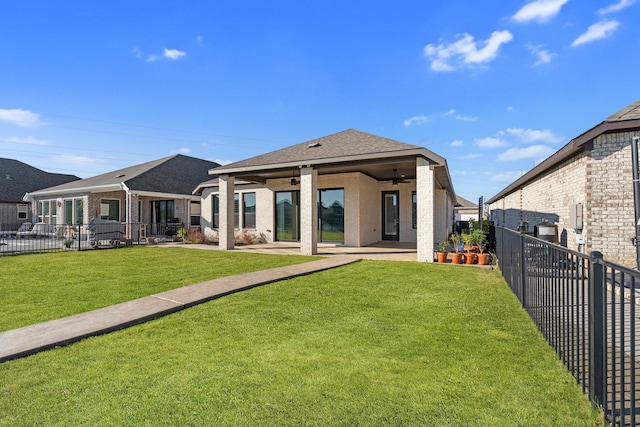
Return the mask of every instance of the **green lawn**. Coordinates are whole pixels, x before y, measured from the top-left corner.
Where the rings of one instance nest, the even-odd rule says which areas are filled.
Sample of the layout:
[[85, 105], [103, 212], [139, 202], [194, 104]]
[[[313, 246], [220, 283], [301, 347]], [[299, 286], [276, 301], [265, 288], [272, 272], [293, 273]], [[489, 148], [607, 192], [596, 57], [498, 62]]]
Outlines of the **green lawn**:
[[29, 357], [0, 364], [0, 425], [15, 426], [46, 425], [93, 425], [138, 426], [142, 425], [323, 426], [602, 426], [602, 421], [572, 378], [539, 333], [497, 272], [465, 267], [394, 262], [364, 261], [351, 265], [236, 293], [144, 324]]
[[237, 253], [191, 249], [185, 248], [134, 247], [114, 250], [71, 252], [0, 257], [0, 298], [3, 313], [0, 317], [0, 331], [7, 330], [62, 317], [80, 313], [176, 288], [226, 276], [305, 262], [318, 258], [311, 257]]

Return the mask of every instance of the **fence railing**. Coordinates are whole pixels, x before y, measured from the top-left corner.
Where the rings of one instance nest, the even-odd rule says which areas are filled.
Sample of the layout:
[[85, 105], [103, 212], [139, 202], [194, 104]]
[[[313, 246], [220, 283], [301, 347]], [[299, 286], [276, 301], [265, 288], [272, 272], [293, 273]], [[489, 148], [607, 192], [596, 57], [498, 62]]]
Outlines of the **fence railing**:
[[640, 272], [606, 261], [599, 252], [584, 254], [508, 229], [496, 227], [496, 253], [503, 276], [530, 316], [593, 402], [601, 406], [607, 419], [615, 426], [640, 426], [640, 359], [640, 325], [635, 312], [640, 313]]
[[177, 239], [186, 230], [193, 231], [189, 225], [184, 223], [166, 223], [158, 224], [136, 223], [123, 223], [115, 221], [106, 221], [96, 220], [84, 225], [60, 225], [40, 223], [4, 224], [0, 225], [0, 256], [28, 253], [75, 250], [86, 250], [102, 248], [113, 248], [152, 243], [161, 243]]

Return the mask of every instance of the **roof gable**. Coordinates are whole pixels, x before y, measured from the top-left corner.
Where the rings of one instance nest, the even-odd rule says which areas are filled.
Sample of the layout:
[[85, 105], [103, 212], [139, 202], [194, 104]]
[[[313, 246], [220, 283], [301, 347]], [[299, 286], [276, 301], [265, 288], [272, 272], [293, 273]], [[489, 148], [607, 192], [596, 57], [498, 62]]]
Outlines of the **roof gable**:
[[[223, 166], [225, 170], [257, 167], [287, 163], [324, 160], [329, 161], [336, 158], [352, 157], [411, 150], [424, 149], [423, 147], [404, 143], [356, 130], [351, 129], [305, 142], [244, 160]], [[438, 155], [432, 154], [435, 158], [439, 159]]]
[[69, 182], [80, 180], [78, 176], [63, 174], [49, 173], [14, 159], [0, 158], [0, 202], [21, 202], [26, 193]]

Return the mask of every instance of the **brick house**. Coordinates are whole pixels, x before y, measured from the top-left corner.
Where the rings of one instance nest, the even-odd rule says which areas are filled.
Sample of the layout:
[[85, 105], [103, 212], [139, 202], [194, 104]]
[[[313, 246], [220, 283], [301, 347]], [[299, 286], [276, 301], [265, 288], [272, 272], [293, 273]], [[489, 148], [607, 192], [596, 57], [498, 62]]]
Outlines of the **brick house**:
[[200, 198], [191, 194], [193, 189], [208, 176], [208, 170], [220, 165], [214, 162], [178, 154], [80, 180], [31, 192], [24, 197], [35, 205], [32, 222], [59, 225], [77, 226], [87, 224], [93, 219], [113, 220], [129, 224], [144, 224], [145, 235], [167, 235], [168, 231], [175, 232], [176, 224], [198, 224], [200, 217]]
[[416, 245], [418, 261], [433, 261], [435, 242], [445, 240], [453, 229], [455, 194], [445, 159], [424, 148], [351, 129], [210, 170], [216, 177], [200, 185], [194, 193], [202, 197], [202, 227], [206, 236], [219, 239], [221, 250], [233, 249], [237, 230], [258, 234], [266, 242], [284, 241], [298, 243], [302, 254], [316, 254], [318, 242], [327, 242], [356, 247], [370, 245], [382, 241], [394, 241]]
[[557, 224], [559, 242], [568, 248], [584, 252], [601, 251], [608, 260], [629, 266], [636, 266], [636, 249], [631, 240], [635, 235], [635, 219], [633, 195], [631, 142], [633, 137], [640, 136], [640, 101], [637, 101], [575, 138], [555, 153], [487, 201], [490, 212], [490, 218], [496, 225], [516, 229], [521, 221], [528, 221], [530, 230], [544, 219]]
[[26, 193], [57, 185], [79, 180], [77, 176], [64, 174], [50, 173], [31, 166], [17, 160], [5, 158], [0, 158], [0, 230], [17, 230], [21, 223], [31, 220], [32, 214], [32, 207], [30, 203], [23, 200]]

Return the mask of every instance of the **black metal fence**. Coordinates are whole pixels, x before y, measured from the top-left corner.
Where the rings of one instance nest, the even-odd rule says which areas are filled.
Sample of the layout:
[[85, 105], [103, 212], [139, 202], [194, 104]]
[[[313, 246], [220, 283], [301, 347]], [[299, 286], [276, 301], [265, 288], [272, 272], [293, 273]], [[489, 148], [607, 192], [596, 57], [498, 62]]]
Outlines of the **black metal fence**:
[[604, 260], [601, 253], [584, 254], [507, 229], [496, 226], [496, 252], [503, 276], [530, 316], [593, 402], [601, 406], [608, 421], [615, 426], [640, 426], [640, 377], [639, 325], [636, 311], [640, 315], [640, 288], [640, 272]]
[[199, 227], [192, 227], [184, 223], [168, 223], [156, 224], [134, 223], [121, 223], [116, 221], [93, 220], [87, 225], [58, 225], [41, 223], [3, 224], [0, 228], [0, 256], [43, 252], [77, 250], [86, 250], [106, 248], [116, 248], [135, 245], [161, 243], [183, 239], [185, 235], [199, 232]]

